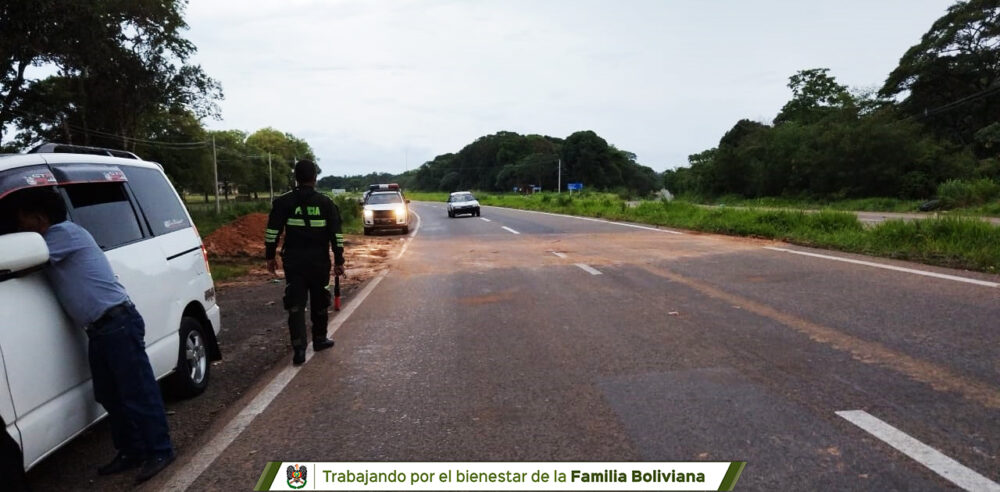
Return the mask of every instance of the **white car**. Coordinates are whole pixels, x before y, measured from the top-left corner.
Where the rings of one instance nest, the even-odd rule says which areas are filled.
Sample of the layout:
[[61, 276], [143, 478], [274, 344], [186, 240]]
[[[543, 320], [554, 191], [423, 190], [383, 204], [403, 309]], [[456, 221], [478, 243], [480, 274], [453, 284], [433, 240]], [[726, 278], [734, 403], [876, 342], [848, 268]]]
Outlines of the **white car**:
[[373, 184], [365, 195], [363, 205], [363, 231], [365, 235], [370, 235], [374, 230], [389, 229], [398, 229], [404, 234], [409, 233], [410, 215], [407, 205], [410, 201], [405, 199], [398, 184]]
[[87, 350], [87, 337], [82, 327], [74, 325], [63, 311], [44, 274], [49, 257], [46, 244], [39, 234], [15, 232], [12, 214], [4, 210], [5, 199], [22, 188], [52, 186], [65, 198], [69, 219], [88, 230], [106, 254], [115, 273], [145, 321], [145, 343], [150, 362], [157, 378], [171, 377], [166, 381], [176, 393], [190, 397], [203, 391], [209, 382], [210, 361], [221, 359], [217, 336], [222, 325], [205, 249], [187, 211], [159, 165], [134, 158], [109, 156], [130, 154], [110, 150], [103, 156], [92, 153], [101, 149], [48, 145], [28, 154], [0, 155], [0, 312], [4, 313], [0, 330], [0, 409], [7, 431], [22, 448], [26, 470], [105, 416], [104, 408], [94, 400]]
[[449, 217], [453, 218], [461, 214], [469, 214], [473, 216], [480, 216], [480, 205], [471, 192], [466, 191], [450, 193], [447, 205], [447, 212]]

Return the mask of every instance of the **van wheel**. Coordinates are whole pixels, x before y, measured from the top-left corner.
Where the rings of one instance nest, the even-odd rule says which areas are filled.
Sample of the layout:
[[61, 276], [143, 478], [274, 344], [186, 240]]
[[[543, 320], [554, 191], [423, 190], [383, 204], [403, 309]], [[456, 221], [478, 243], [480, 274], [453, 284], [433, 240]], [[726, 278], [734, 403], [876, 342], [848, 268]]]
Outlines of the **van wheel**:
[[179, 328], [180, 346], [178, 360], [175, 371], [170, 377], [168, 382], [171, 393], [183, 398], [189, 398], [201, 394], [208, 386], [211, 366], [208, 353], [208, 340], [204, 328], [197, 319], [190, 317], [183, 317]]
[[363, 231], [363, 235], [368, 236], [366, 235], [371, 235], [371, 229], [367, 228], [364, 228]]

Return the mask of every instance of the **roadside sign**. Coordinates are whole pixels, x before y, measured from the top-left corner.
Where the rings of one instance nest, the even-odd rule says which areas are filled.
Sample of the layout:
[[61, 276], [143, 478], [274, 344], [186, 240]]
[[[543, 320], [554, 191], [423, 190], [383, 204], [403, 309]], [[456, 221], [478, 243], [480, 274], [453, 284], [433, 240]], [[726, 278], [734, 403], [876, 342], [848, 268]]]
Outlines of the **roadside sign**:
[[570, 191], [579, 191], [583, 189], [583, 183], [579, 182], [575, 183], [567, 183], [567, 189]]

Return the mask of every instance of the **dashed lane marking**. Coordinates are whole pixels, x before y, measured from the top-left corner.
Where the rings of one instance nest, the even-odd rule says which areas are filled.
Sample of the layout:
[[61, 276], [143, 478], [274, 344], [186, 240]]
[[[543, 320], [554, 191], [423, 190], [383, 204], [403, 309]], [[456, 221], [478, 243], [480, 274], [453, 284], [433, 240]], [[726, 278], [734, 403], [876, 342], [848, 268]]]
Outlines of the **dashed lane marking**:
[[933, 448], [908, 435], [900, 430], [862, 410], [852, 410], [835, 412], [839, 416], [845, 419], [876, 437], [959, 487], [969, 491], [1000, 492], [1000, 485]]
[[491, 222], [491, 220], [486, 218], [481, 218], [480, 216], [480, 220], [487, 222]]
[[568, 258], [566, 257], [568, 256], [563, 253], [555, 251], [552, 251], [551, 253], [556, 256], [563, 259]]
[[994, 288], [1000, 287], [1000, 283], [980, 280], [957, 276], [890, 265], [873, 262], [840, 257], [809, 252], [775, 247], [764, 247], [764, 249], [824, 259], [849, 263], [872, 267], [908, 273], [942, 279], [966, 283]]
[[603, 273], [585, 264], [581, 263], [576, 263], [575, 265], [585, 271], [591, 274], [592, 275], [600, 275]]
[[506, 226], [502, 226], [502, 229], [507, 230], [507, 231], [517, 235], [521, 234], [519, 232], [512, 229]]

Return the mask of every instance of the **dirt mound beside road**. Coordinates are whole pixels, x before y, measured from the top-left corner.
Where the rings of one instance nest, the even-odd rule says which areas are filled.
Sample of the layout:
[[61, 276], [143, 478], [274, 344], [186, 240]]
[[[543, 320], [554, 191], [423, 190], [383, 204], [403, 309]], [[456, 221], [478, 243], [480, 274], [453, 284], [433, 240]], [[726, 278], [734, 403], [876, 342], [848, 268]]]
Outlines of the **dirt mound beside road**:
[[204, 244], [209, 254], [213, 256], [224, 257], [247, 257], [264, 258], [264, 237], [268, 216], [262, 213], [253, 213], [244, 216], [226, 225], [219, 228], [204, 239]]

